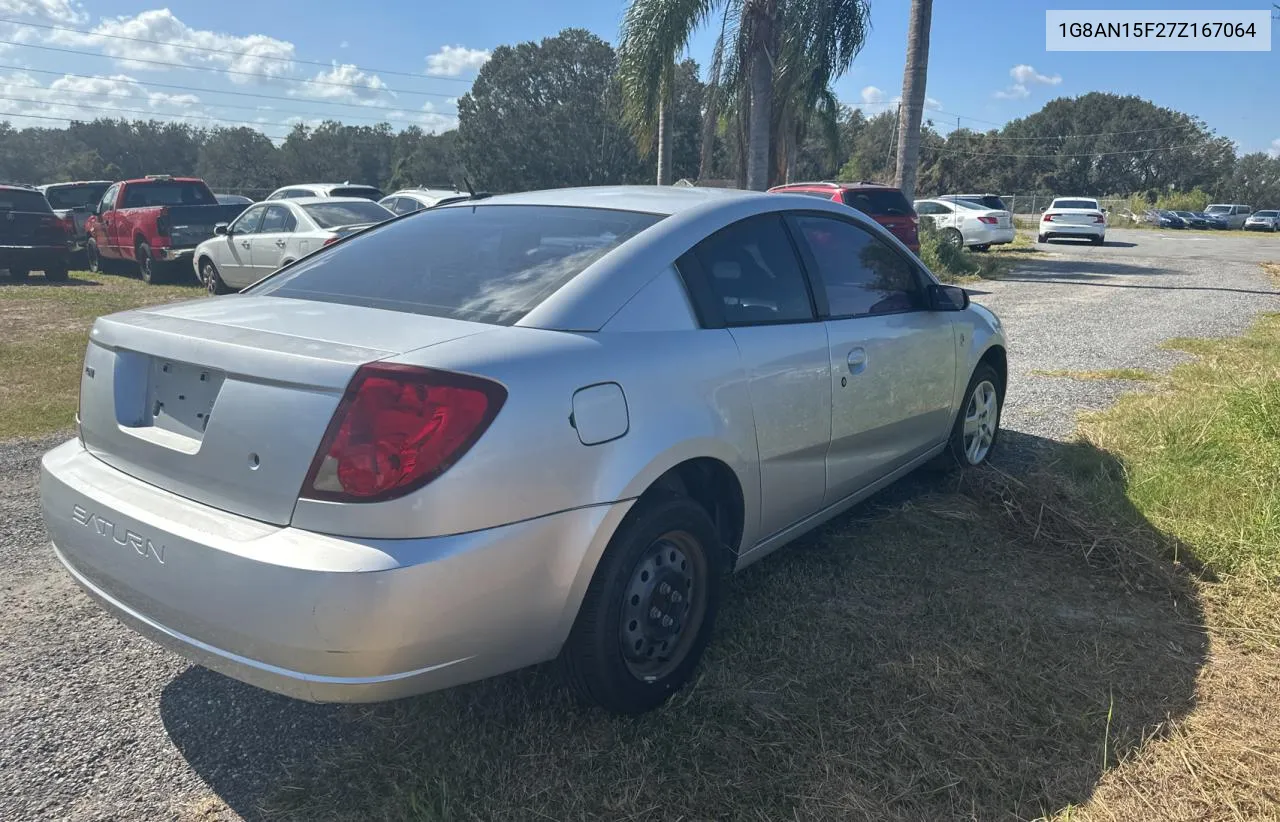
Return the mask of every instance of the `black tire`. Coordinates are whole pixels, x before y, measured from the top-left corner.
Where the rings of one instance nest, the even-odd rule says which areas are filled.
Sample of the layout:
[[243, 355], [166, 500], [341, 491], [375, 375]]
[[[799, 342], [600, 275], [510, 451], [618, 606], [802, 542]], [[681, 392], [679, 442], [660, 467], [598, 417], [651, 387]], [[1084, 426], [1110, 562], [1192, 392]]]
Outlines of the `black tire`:
[[969, 247], [971, 251], [980, 252], [985, 252], [989, 250], [991, 244], [980, 244]]
[[136, 248], [136, 258], [141, 278], [145, 283], [153, 285], [164, 282], [167, 273], [161, 264], [152, 258], [149, 245], [144, 242], [138, 244]]
[[[955, 463], [962, 467], [973, 467], [985, 463], [996, 446], [999, 438], [999, 426], [1002, 410], [1004, 385], [994, 368], [983, 362], [975, 370], [966, 388], [962, 406], [954, 424], [948, 445], [948, 450]], [[972, 453], [966, 446], [966, 421], [971, 415], [971, 410], [981, 410], [975, 396], [980, 386], [990, 385], [994, 392], [994, 421], [988, 415], [984, 420], [987, 424], [990, 436], [989, 441], [976, 460]]]
[[9, 274], [12, 280], [17, 281], [25, 281], [29, 278], [30, 271], [29, 269], [21, 268], [9, 268]]
[[100, 255], [99, 250], [95, 242], [91, 240], [87, 243], [85, 252], [87, 269], [92, 273], [96, 274], [103, 273], [103, 261]]
[[1037, 243], [1044, 244], [1048, 242], [1048, 237], [1042, 233], [1037, 236]]
[[[666, 495], [643, 499], [630, 511], [608, 545], [593, 576], [560, 659], [568, 683], [578, 697], [614, 713], [637, 714], [657, 708], [692, 677], [712, 632], [726, 572], [725, 552], [706, 510], [686, 496]], [[659, 651], [667, 648], [666, 632], [671, 632], [671, 655], [664, 657]], [[678, 594], [682, 584], [686, 590], [685, 598]]]
[[65, 264], [60, 264], [47, 267], [44, 271], [45, 280], [52, 282], [64, 282], [68, 280], [69, 274], [69, 267]]
[[941, 233], [940, 239], [943, 244], [959, 249], [964, 247], [963, 236], [959, 230], [952, 228], [946, 228]]
[[215, 265], [209, 258], [202, 258], [200, 266], [200, 279], [210, 297], [230, 293], [231, 289], [224, 284]]
[[1091, 237], [1092, 244], [1100, 246], [1104, 244], [1105, 238], [1101, 236], [1097, 237]]

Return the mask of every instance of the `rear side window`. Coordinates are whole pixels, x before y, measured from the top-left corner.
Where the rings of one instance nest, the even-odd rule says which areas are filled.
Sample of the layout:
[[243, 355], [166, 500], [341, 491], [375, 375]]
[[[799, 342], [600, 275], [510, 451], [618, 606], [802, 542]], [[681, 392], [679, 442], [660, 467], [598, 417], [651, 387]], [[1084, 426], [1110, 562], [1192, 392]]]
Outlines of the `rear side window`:
[[849, 189], [844, 192], [844, 203], [870, 216], [905, 216], [912, 214], [912, 209], [902, 192], [896, 189], [867, 189], [861, 190]]
[[903, 312], [923, 308], [923, 294], [920, 281], [913, 264], [894, 249], [862, 228], [842, 220], [808, 215], [794, 218], [802, 241], [812, 256], [818, 279], [826, 297], [830, 317], [843, 318]]
[[514, 324], [610, 250], [658, 222], [660, 215], [590, 208], [492, 205], [435, 209], [391, 223], [319, 252], [250, 290], [256, 294], [355, 305], [502, 325]]
[[39, 192], [17, 189], [0, 190], [0, 211], [39, 212], [51, 213], [52, 209], [45, 196]]
[[799, 261], [781, 218], [775, 215], [764, 215], [743, 220], [716, 233], [699, 244], [693, 251], [716, 305], [713, 310], [720, 314], [728, 326], [807, 321], [815, 317]]
[[358, 197], [375, 201], [382, 199], [385, 195], [379, 190], [373, 187], [357, 186], [349, 187], [337, 187], [330, 190], [329, 196], [334, 197]]

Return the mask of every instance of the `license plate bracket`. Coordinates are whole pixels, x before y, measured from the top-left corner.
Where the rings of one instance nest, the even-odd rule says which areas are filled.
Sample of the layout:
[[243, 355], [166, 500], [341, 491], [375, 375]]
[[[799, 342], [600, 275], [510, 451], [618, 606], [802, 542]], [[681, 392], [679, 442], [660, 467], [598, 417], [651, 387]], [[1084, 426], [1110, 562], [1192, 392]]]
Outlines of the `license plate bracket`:
[[149, 380], [148, 411], [152, 426], [198, 441], [202, 439], [225, 377], [224, 373], [216, 370], [162, 358], [152, 358]]

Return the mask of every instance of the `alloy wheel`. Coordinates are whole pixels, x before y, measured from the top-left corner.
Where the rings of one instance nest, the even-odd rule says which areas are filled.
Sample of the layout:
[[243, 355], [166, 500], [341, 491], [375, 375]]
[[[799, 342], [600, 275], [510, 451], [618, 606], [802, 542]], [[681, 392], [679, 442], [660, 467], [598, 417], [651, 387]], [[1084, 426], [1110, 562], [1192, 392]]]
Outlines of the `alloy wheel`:
[[972, 466], [982, 462], [990, 452], [995, 436], [998, 423], [998, 395], [995, 387], [989, 380], [984, 380], [975, 387], [966, 406], [963, 428], [963, 441], [965, 457]]

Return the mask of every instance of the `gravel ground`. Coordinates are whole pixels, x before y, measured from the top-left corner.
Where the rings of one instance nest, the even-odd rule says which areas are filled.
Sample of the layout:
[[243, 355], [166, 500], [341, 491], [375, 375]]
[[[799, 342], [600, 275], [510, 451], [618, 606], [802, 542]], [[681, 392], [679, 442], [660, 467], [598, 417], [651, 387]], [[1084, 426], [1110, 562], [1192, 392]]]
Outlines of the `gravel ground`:
[[[193, 667], [128, 632], [93, 605], [56, 566], [47, 548], [37, 502], [36, 473], [38, 456], [57, 442], [57, 438], [0, 444], [0, 566], [0, 819], [190, 819], [257, 818], [256, 803], [288, 780], [286, 765], [305, 761], [316, 746], [360, 732], [356, 709], [310, 706], [277, 698]], [[1031, 435], [1017, 441], [1069, 437], [1077, 410], [1103, 408], [1134, 383], [1089, 382], [1032, 375], [1035, 370], [1092, 370], [1130, 366], [1161, 372], [1181, 358], [1157, 346], [1170, 337], [1231, 335], [1243, 330], [1257, 311], [1280, 310], [1280, 294], [1257, 268], [1256, 259], [1280, 259], [1280, 250], [1247, 240], [1163, 241], [1153, 232], [1114, 232], [1107, 248], [1050, 246], [1013, 279], [976, 286], [974, 298], [1002, 315], [1011, 344], [1011, 386], [1005, 427]]]

